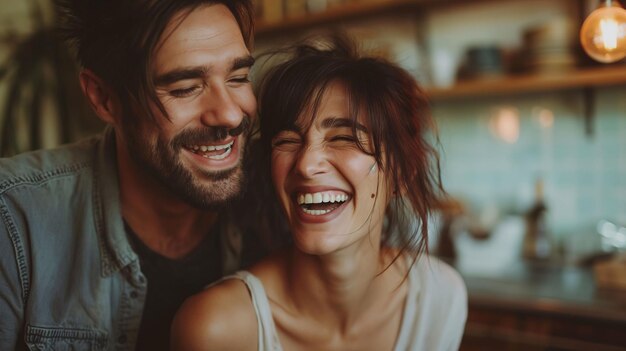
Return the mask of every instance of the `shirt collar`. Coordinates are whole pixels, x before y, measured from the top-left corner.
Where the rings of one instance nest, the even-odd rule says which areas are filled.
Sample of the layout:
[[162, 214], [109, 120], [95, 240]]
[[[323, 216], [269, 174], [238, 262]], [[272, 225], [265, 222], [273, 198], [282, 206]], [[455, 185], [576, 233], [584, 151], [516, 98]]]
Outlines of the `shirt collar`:
[[138, 261], [138, 257], [132, 249], [125, 233], [121, 210], [116, 151], [115, 130], [109, 125], [105, 130], [96, 151], [96, 163], [94, 173], [95, 184], [94, 195], [95, 208], [97, 212], [95, 217], [96, 225], [100, 240], [103, 276], [108, 276], [123, 269], [131, 264]]

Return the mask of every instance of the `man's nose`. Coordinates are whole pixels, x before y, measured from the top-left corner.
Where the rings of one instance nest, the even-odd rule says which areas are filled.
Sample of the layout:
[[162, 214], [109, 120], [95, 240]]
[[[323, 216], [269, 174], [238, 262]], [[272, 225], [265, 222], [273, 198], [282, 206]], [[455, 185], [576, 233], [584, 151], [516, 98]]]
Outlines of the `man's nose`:
[[238, 127], [241, 123], [244, 116], [244, 112], [226, 86], [216, 84], [209, 89], [202, 100], [203, 107], [201, 119], [202, 123], [208, 127], [232, 129]]

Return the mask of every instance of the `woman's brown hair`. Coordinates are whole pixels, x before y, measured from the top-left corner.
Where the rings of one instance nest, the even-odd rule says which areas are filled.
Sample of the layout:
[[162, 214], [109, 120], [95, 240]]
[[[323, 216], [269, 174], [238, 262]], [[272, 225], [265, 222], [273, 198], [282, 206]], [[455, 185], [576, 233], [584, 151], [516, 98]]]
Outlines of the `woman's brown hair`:
[[[379, 57], [360, 56], [353, 42], [341, 35], [337, 35], [324, 42], [300, 44], [279, 53], [290, 54], [290, 58], [271, 68], [264, 78], [260, 88], [259, 99], [261, 164], [269, 165], [273, 138], [280, 130], [294, 130], [296, 122], [304, 116], [314, 116], [323, 94], [332, 82], [339, 81], [345, 85], [349, 95], [350, 119], [362, 116], [369, 131], [369, 146], [359, 145], [360, 150], [374, 157], [378, 166], [387, 178], [393, 197], [387, 212], [387, 224], [384, 231], [381, 245], [398, 248], [416, 259], [427, 247], [429, 215], [443, 191], [441, 183], [438, 152], [430, 143], [436, 137], [427, 99], [414, 78], [404, 69]], [[269, 177], [269, 169], [262, 171], [264, 177]], [[356, 128], [352, 127], [356, 141]], [[270, 183], [268, 178], [262, 182]]]

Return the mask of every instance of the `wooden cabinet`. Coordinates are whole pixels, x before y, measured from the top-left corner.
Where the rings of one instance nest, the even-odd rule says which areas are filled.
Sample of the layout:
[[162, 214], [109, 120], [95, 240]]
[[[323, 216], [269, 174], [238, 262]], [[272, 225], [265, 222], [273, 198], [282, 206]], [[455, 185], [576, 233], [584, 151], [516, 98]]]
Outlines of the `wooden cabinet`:
[[469, 302], [468, 318], [461, 349], [466, 351], [483, 350], [532, 350], [609, 351], [626, 350], [626, 292], [597, 289], [591, 270], [577, 267], [534, 267], [530, 265], [521, 264], [515, 269], [500, 277], [481, 278], [464, 276], [468, 288]]
[[461, 349], [466, 351], [491, 350], [564, 350], [579, 351], [626, 350], [626, 341], [624, 334], [626, 327], [626, 321], [618, 321], [601, 318], [597, 318], [569, 315], [563, 312], [520, 309], [510, 306], [494, 306], [470, 304], [468, 319]]

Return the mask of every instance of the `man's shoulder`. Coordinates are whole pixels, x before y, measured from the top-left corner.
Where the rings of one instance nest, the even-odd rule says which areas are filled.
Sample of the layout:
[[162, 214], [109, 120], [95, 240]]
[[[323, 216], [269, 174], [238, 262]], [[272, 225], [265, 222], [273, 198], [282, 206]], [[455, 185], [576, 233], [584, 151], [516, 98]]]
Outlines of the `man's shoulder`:
[[38, 150], [27, 152], [8, 158], [0, 158], [0, 193], [1, 193], [15, 186], [29, 184], [38, 185], [51, 179], [72, 174], [92, 165], [94, 161], [96, 145], [101, 137], [95, 136], [75, 143], [62, 146], [52, 149]]

